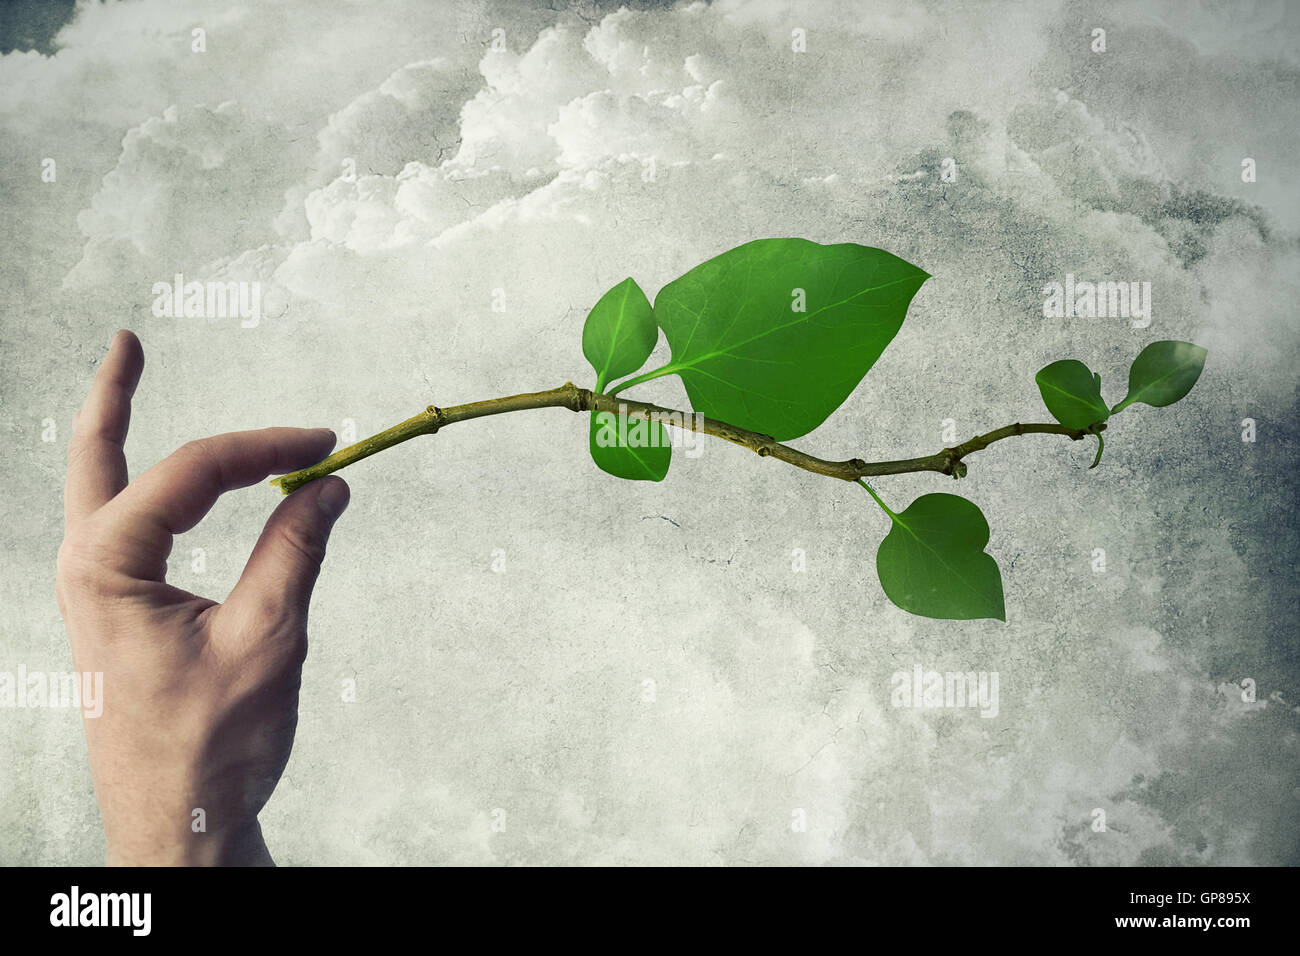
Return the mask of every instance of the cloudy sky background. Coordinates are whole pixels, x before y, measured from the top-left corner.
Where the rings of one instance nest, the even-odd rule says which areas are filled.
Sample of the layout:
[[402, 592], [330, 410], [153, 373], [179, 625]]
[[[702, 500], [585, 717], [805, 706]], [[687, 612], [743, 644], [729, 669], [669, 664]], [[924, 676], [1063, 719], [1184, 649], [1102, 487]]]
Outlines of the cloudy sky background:
[[[1296, 175], [1300, 18], [1289, 3], [984, 3], [726, 2], [668, 5], [474, 3], [144, 2], [79, 4], [58, 32], [10, 9], [0, 50], [0, 409], [4, 544], [0, 578], [0, 669], [63, 670], [72, 666], [52, 592], [64, 452], [73, 414], [115, 328], [135, 329], [148, 357], [127, 447], [133, 475], [191, 437], [275, 423], [379, 431], [421, 409], [593, 379], [579, 348], [582, 318], [605, 290], [630, 274], [650, 293], [700, 261], [751, 238], [791, 235], [880, 246], [932, 272], [896, 341], [844, 407], [796, 446], [827, 457], [891, 458], [937, 451], [944, 418], [964, 437], [1016, 420], [1044, 420], [1033, 372], [1057, 358], [1079, 358], [1100, 373], [1110, 402], [1122, 397], [1128, 364], [1148, 341], [1185, 338], [1210, 348], [1206, 374], [1188, 399], [1163, 411], [1137, 405], [1113, 423], [1102, 467], [1087, 471], [1093, 448], [1033, 436], [973, 456], [962, 491], [985, 511], [1006, 588], [1008, 623], [926, 621], [894, 609], [875, 581], [874, 553], [887, 522], [860, 488], [799, 472], [714, 441], [658, 484], [620, 483], [589, 463], [585, 421], [559, 409], [464, 424], [346, 470], [354, 494], [317, 587], [297, 749], [263, 821], [274, 854], [285, 863], [551, 862], [1096, 864], [1297, 862], [1297, 389], [1300, 198]], [[76, 713], [0, 710], [0, 863], [96, 863], [103, 845]], [[221, 599], [233, 584], [275, 495], [259, 487], [231, 495], [173, 550], [173, 583]], [[260, 323], [154, 317], [152, 285], [176, 274], [262, 282], [268, 313]], [[913, 667], [1000, 672], [1000, 715], [891, 709], [890, 674]], [[1043, 285], [1066, 276], [1151, 282], [1154, 322], [1042, 318]], [[890, 504], [952, 487], [937, 475], [886, 478], [876, 487]], [[681, 384], [661, 378], [634, 395], [685, 408]], [[1256, 160], [1258, 181], [1241, 182], [1242, 158]], [[956, 159], [957, 182], [940, 181], [943, 158]], [[1258, 441], [1240, 441], [1245, 417], [1258, 421]], [[44, 158], [57, 160], [57, 182], [40, 181]], [[357, 681], [357, 703], [340, 701], [343, 680]], [[1257, 681], [1258, 701], [1242, 702], [1242, 679]], [[201, 546], [208, 570], [194, 574], [188, 555]], [[1106, 53], [1091, 51], [1093, 28], [1106, 29]]]

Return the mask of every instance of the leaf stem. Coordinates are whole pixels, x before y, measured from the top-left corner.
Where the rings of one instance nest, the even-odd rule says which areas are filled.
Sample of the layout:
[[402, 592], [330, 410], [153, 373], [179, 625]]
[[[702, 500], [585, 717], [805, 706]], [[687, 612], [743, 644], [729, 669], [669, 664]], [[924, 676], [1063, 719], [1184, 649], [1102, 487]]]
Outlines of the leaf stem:
[[1089, 467], [1090, 470], [1096, 468], [1101, 460], [1104, 448], [1104, 440], [1101, 434], [1097, 433], [1096, 435], [1098, 442], [1097, 452], [1093, 462]]
[[679, 368], [670, 363], [624, 381], [611, 389], [608, 394], [615, 395], [632, 386], [677, 372]]
[[857, 483], [867, 490], [870, 495], [887, 515], [893, 520], [898, 516], [890, 509], [870, 486], [866, 482], [861, 479], [857, 479]]
[[[514, 395], [443, 408], [433, 406], [395, 426], [338, 451], [315, 465], [279, 477], [269, 482], [287, 494], [310, 482], [416, 436], [436, 433], [448, 424], [521, 410], [560, 407], [576, 412], [605, 411], [716, 436], [751, 450], [760, 456], [773, 458], [810, 472], [849, 481], [875, 476], [932, 471], [956, 477], [965, 475], [964, 457], [1006, 438], [1027, 434], [1057, 434], [1076, 441], [1105, 429], [1104, 423], [1087, 429], [1071, 429], [1055, 423], [1013, 423], [928, 456], [871, 463], [858, 458], [841, 461], [824, 460], [775, 441], [772, 437], [700, 415], [584, 389], [567, 382], [560, 387], [544, 391]], [[636, 379], [619, 386], [626, 387]]]

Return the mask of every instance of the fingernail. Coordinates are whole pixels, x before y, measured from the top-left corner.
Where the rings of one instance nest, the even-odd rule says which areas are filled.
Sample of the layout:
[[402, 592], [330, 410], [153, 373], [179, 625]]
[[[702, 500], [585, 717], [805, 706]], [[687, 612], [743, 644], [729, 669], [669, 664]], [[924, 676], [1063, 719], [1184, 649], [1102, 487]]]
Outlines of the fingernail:
[[329, 477], [322, 480], [322, 487], [318, 493], [317, 500], [318, 507], [328, 519], [333, 520], [340, 516], [346, 508], [350, 499], [350, 490], [346, 482], [336, 477]]

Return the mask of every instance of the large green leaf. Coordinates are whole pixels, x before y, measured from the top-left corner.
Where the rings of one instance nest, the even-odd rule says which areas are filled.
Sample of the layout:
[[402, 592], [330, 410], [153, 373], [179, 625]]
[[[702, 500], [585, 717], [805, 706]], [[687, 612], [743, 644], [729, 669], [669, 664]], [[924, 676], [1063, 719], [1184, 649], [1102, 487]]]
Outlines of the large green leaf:
[[1037, 373], [1036, 380], [1045, 404], [1057, 421], [1069, 428], [1082, 429], [1099, 422], [1104, 422], [1111, 413], [1100, 393], [1100, 376], [1091, 372], [1085, 364], [1076, 360], [1063, 360], [1048, 365]]
[[650, 303], [644, 293], [631, 277], [607, 291], [589, 313], [583, 328], [582, 345], [584, 354], [597, 373], [596, 391], [602, 391], [608, 382], [637, 371], [646, 361], [657, 343], [658, 330]]
[[885, 509], [893, 523], [877, 552], [877, 571], [883, 589], [891, 601], [908, 612], [932, 618], [964, 620], [990, 618], [1005, 620], [1004, 598], [1000, 572], [995, 560], [983, 550], [989, 540], [989, 526], [978, 507], [964, 498], [948, 494], [927, 494], [917, 499], [900, 514]]
[[675, 372], [680, 375], [695, 411], [782, 440], [794, 439], [816, 428], [847, 398], [898, 332], [912, 298], [929, 274], [886, 251], [855, 244], [823, 245], [803, 239], [777, 238], [749, 242], [707, 261], [665, 286], [655, 299], [654, 314], [673, 351], [669, 364], [623, 385]]
[[1207, 355], [1207, 350], [1194, 344], [1180, 341], [1160, 341], [1147, 345], [1133, 362], [1130, 369], [1128, 396], [1111, 410], [1116, 414], [1136, 401], [1158, 407], [1170, 405], [1188, 394], [1201, 374]]
[[661, 481], [667, 474], [671, 461], [671, 448], [669, 434], [662, 424], [608, 412], [595, 412], [591, 415], [590, 444], [591, 457], [601, 469], [614, 476], [631, 480]]

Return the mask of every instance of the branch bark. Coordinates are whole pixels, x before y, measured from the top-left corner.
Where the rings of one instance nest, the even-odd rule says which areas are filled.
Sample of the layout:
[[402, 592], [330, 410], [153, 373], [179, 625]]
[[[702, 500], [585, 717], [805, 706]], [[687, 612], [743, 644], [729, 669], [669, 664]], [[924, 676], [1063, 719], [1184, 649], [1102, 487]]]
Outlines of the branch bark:
[[1011, 436], [1030, 434], [1058, 434], [1076, 441], [1105, 429], [1104, 422], [1087, 429], [1071, 429], [1055, 423], [1013, 423], [928, 456], [871, 463], [858, 458], [841, 461], [828, 461], [794, 449], [768, 436], [700, 415], [601, 393], [567, 383], [557, 388], [442, 408], [433, 406], [395, 426], [338, 451], [315, 465], [279, 477], [269, 482], [287, 494], [309, 482], [419, 435], [433, 435], [448, 424], [521, 410], [560, 407], [576, 412], [593, 411], [624, 413], [629, 417], [657, 422], [718, 437], [751, 450], [762, 457], [771, 457], [813, 473], [848, 481], [883, 475], [932, 471], [960, 478], [966, 474], [965, 456]]

